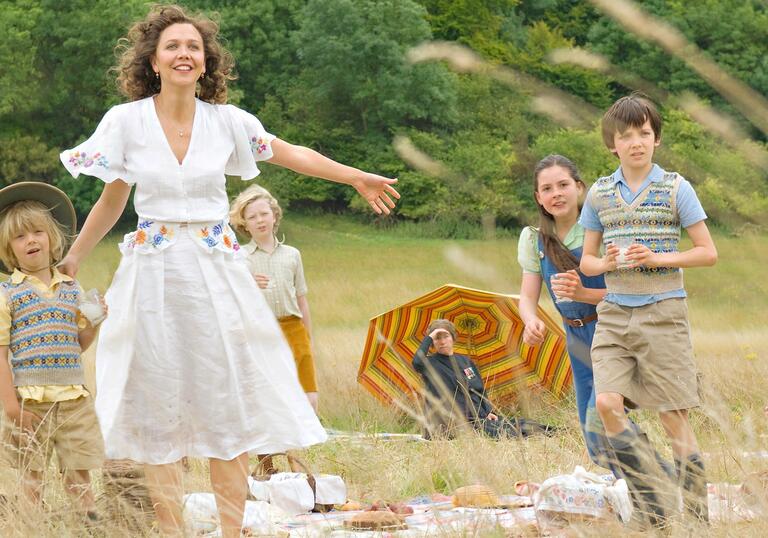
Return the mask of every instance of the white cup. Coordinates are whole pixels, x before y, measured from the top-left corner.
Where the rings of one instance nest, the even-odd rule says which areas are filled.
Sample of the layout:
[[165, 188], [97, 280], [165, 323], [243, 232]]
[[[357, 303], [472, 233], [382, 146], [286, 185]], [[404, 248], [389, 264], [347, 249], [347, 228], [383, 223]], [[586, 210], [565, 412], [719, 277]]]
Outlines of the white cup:
[[619, 252], [616, 258], [616, 268], [621, 269], [629, 267], [634, 261], [627, 259], [627, 251], [635, 242], [633, 238], [624, 236], [622, 236], [612, 239], [612, 244], [618, 248]]
[[[564, 303], [573, 302], [573, 299], [572, 299], [568, 297], [561, 297], [556, 294], [553, 288], [553, 292], [555, 296], [556, 301], [554, 302], [559, 303]], [[558, 278], [558, 274], [554, 274], [550, 276], [550, 281], [553, 285], [561, 279]]]
[[94, 288], [80, 295], [78, 307], [83, 316], [87, 319], [94, 328], [105, 320], [107, 316], [107, 314], [101, 302], [101, 296], [97, 289]]

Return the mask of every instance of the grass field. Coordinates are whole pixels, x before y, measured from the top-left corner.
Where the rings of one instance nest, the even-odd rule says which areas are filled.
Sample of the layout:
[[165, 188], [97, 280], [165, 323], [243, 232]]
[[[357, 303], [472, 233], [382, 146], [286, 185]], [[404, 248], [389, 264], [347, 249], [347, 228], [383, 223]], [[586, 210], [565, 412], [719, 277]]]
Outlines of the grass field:
[[[356, 384], [356, 375], [369, 318], [447, 282], [506, 293], [518, 293], [521, 272], [516, 260], [516, 238], [481, 241], [453, 241], [410, 238], [403, 229], [382, 230], [336, 216], [301, 217], [289, 214], [283, 227], [288, 243], [301, 249], [309, 286], [320, 387], [321, 417], [326, 426], [355, 431], [419, 431], [413, 421], [392, 409], [384, 408]], [[710, 480], [739, 482], [746, 472], [768, 468], [768, 461], [745, 456], [743, 452], [767, 449], [768, 424], [761, 410], [766, 400], [768, 332], [765, 327], [768, 285], [762, 277], [768, 264], [768, 237], [753, 235], [738, 237], [715, 233], [721, 261], [713, 268], [685, 270], [696, 355], [705, 378], [706, 406], [692, 418], [706, 456]], [[343, 474], [350, 487], [353, 499], [402, 499], [420, 493], [439, 491], [449, 494], [455, 487], [477, 482], [487, 483], [501, 492], [510, 492], [516, 480], [540, 481], [551, 475], [571, 471], [576, 464], [589, 466], [578, 428], [573, 398], [525, 410], [533, 417], [566, 426], [567, 434], [553, 438], [496, 442], [471, 436], [451, 442], [418, 443], [382, 443], [361, 447], [335, 442], [311, 449], [306, 456], [315, 469]], [[84, 286], [106, 289], [119, 260], [114, 237], [100, 245], [82, 269], [79, 277]], [[768, 536], [768, 524], [754, 523], [740, 526], [719, 524], [712, 527], [712, 536]], [[204, 462], [195, 461], [186, 483], [187, 491], [209, 490]], [[76, 536], [78, 531], [61, 523], [40, 522], [35, 535]], [[636, 417], [652, 438], [666, 448], [658, 422], [650, 415], [641, 413]], [[20, 523], [11, 516], [0, 533], [27, 535]], [[14, 489], [15, 475], [7, 468], [1, 478], [8, 491]], [[57, 485], [51, 484], [51, 503], [64, 503]], [[549, 299], [542, 299], [546, 309], [555, 313]], [[672, 535], [684, 535], [679, 528]]]

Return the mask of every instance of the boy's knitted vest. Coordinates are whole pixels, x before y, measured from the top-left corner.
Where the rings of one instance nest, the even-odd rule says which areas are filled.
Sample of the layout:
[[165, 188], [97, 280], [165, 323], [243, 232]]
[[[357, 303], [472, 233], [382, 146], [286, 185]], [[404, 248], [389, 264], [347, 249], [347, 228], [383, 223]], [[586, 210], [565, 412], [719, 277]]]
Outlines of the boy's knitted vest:
[[11, 364], [15, 386], [44, 385], [81, 385], [85, 383], [83, 371], [80, 360], [81, 350], [76, 320], [79, 290], [75, 282], [60, 282], [56, 296], [50, 299], [43, 298], [26, 280], [16, 284], [9, 280], [0, 284], [0, 288], [6, 296], [11, 316], [10, 347], [12, 355]]
[[[654, 182], [629, 205], [620, 194], [619, 187], [611, 176], [599, 178], [590, 190], [590, 202], [596, 210], [603, 229], [603, 240], [606, 245], [619, 237], [628, 237], [635, 243], [643, 244], [656, 253], [677, 251], [680, 238], [680, 222], [675, 199], [682, 178], [676, 173], [666, 173], [661, 181]], [[652, 268], [642, 266], [631, 269], [620, 269], [605, 273], [606, 287], [610, 293], [623, 294], [638, 294], [642, 295], [663, 293], [683, 288], [683, 275], [679, 268], [662, 267]]]

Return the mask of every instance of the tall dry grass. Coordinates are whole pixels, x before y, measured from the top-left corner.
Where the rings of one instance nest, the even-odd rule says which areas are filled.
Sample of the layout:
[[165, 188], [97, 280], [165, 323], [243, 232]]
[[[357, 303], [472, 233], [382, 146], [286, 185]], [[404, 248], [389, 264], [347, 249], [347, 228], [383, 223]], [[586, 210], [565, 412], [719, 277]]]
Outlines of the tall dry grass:
[[[418, 425], [401, 412], [381, 405], [355, 383], [369, 318], [447, 282], [513, 294], [519, 289], [520, 275], [514, 238], [485, 241], [446, 241], [402, 238], [396, 231], [382, 232], [339, 217], [300, 217], [289, 213], [284, 226], [289, 243], [301, 248], [308, 280], [321, 394], [320, 414], [326, 426], [353, 431], [418, 431]], [[715, 236], [722, 260], [714, 268], [685, 271], [697, 359], [705, 377], [706, 405], [691, 417], [706, 456], [710, 481], [740, 482], [747, 472], [768, 468], [768, 461], [744, 453], [768, 449], [768, 428], [762, 410], [766, 397], [768, 333], [764, 324], [768, 287], [756, 277], [768, 263], [768, 238], [760, 236], [733, 237], [720, 233]], [[540, 402], [525, 411], [535, 418], [564, 426], [565, 434], [552, 438], [532, 438], [520, 441], [490, 441], [470, 434], [457, 440], [425, 443], [372, 441], [360, 444], [336, 441], [308, 450], [307, 457], [314, 469], [342, 474], [350, 487], [350, 497], [367, 500], [408, 498], [421, 493], [438, 492], [449, 493], [459, 485], [481, 482], [508, 493], [516, 480], [538, 481], [581, 465], [603, 472], [590, 465], [579, 430], [572, 395], [559, 402]], [[9, 513], [0, 527], [0, 535], [31, 536], [77, 536], [83, 530], [72, 517], [57, 478], [51, 474], [47, 497], [51, 517], [28, 519]], [[84, 286], [105, 289], [119, 260], [115, 241], [105, 241], [85, 264], [79, 277]], [[713, 524], [712, 536], [768, 536], [766, 523], [737, 524]], [[184, 482], [188, 491], [209, 490], [206, 462], [195, 460]], [[658, 422], [650, 413], [638, 413], [635, 417], [667, 456], [672, 456]], [[12, 494], [19, 484], [13, 470], [5, 466], [0, 473], [0, 488]], [[111, 537], [125, 530], [106, 521], [99, 532]], [[685, 535], [684, 529], [675, 527], [672, 536]], [[551, 303], [543, 296], [545, 308], [554, 313]], [[599, 532], [594, 529], [584, 528], [585, 536]], [[98, 492], [102, 486], [98, 478], [94, 482]]]

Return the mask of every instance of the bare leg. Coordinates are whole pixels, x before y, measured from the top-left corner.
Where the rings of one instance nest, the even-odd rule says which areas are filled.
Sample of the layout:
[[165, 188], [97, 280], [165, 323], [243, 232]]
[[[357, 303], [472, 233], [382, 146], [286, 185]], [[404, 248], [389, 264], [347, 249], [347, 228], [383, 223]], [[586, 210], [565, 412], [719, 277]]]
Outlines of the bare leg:
[[166, 536], [177, 537], [183, 536], [182, 502], [183, 493], [182, 482], [182, 469], [180, 461], [171, 464], [157, 465], [145, 465], [145, 474], [146, 482], [161, 532]]
[[679, 482], [683, 489], [683, 499], [686, 512], [700, 523], [708, 523], [709, 517], [707, 495], [707, 485], [704, 462], [700, 454], [696, 439], [688, 420], [688, 412], [684, 410], [659, 412], [662, 424], [671, 441], [677, 469]]
[[601, 393], [596, 396], [596, 408], [603, 423], [606, 434], [610, 437], [616, 436], [628, 428], [629, 424], [627, 418], [624, 407], [624, 398], [620, 393], [608, 392], [606, 393]]
[[315, 414], [318, 414], [319, 397], [318, 392], [307, 392], [306, 395], [308, 399], [310, 404], [314, 410]]
[[659, 415], [662, 425], [666, 433], [671, 440], [673, 452], [676, 458], [683, 460], [699, 451], [696, 438], [688, 420], [688, 414], [687, 410], [680, 410], [676, 411], [660, 412]]
[[244, 453], [232, 460], [225, 460], [210, 458], [210, 469], [211, 481], [217, 504], [222, 530], [222, 538], [236, 538], [240, 536], [247, 493], [248, 454]]
[[62, 472], [65, 489], [77, 507], [84, 515], [95, 510], [95, 501], [91, 485], [90, 475], [88, 470], [70, 470]]

